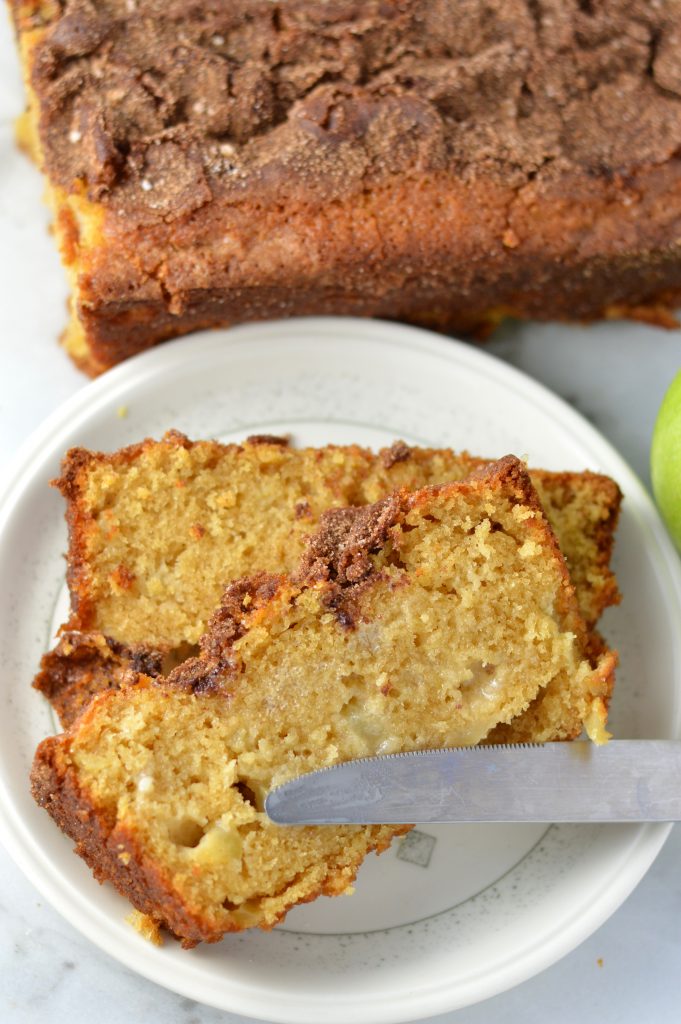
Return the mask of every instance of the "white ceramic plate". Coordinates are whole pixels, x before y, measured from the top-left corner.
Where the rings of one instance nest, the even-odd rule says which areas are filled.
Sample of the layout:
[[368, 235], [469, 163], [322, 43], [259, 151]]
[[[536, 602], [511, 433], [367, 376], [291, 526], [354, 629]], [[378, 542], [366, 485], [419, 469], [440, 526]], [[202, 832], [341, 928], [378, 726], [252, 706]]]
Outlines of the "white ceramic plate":
[[98, 945], [136, 971], [191, 998], [249, 1016], [295, 1024], [410, 1021], [474, 1003], [522, 981], [561, 957], [597, 928], [627, 896], [650, 865], [668, 833], [668, 826], [425, 826], [380, 858], [370, 857], [360, 873], [355, 895], [296, 909], [276, 932], [233, 935], [219, 944], [186, 952], [170, 941], [161, 950], [145, 943], [124, 921], [129, 906], [108, 886], [100, 887], [29, 793], [28, 775], [35, 744], [54, 729], [50, 711], [28, 684], [62, 614], [65, 537], [61, 498], [46, 486], [67, 447], [77, 444], [109, 450], [175, 426], [193, 437], [243, 438], [250, 433], [290, 433], [295, 443], [357, 442], [376, 447], [401, 437], [411, 442], [464, 448], [487, 457], [515, 452], [546, 468], [597, 469], [616, 477], [626, 496], [615, 564], [626, 601], [606, 614], [603, 629], [622, 654], [611, 723], [619, 737], [678, 737], [681, 733], [681, 574], [663, 528], [646, 493], [618, 454], [586, 421], [540, 385], [480, 350], [399, 325], [338, 318], [320, 318], [240, 327], [167, 344], [130, 361], [81, 390], [43, 425], [21, 452], [0, 507], [0, 640], [4, 657], [0, 693], [5, 712], [0, 723], [0, 830], [17, 863], [65, 917]]

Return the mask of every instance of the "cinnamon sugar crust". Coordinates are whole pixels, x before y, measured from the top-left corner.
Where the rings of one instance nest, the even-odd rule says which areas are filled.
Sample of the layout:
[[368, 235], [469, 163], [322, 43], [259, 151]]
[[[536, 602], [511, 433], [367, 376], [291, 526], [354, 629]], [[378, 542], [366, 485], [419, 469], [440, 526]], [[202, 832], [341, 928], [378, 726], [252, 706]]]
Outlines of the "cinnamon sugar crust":
[[89, 195], [131, 219], [154, 222], [191, 213], [221, 194], [239, 200], [246, 188], [257, 195], [303, 186], [328, 200], [395, 173], [447, 170], [472, 179], [490, 175], [516, 186], [541, 173], [544, 178], [570, 167], [624, 174], [643, 164], [661, 164], [672, 157], [681, 124], [681, 77], [673, 59], [679, 36], [679, 3], [673, 0], [652, 5], [642, 0], [618, 0], [589, 4], [519, 0], [428, 2], [424, 0], [272, 3], [256, 0], [231, 3], [207, 2], [189, 9], [184, 2], [59, 0], [46, 21], [25, 2], [15, 4], [20, 26], [46, 29], [34, 53], [32, 81], [41, 101], [41, 127], [46, 167], [52, 180], [67, 189], [82, 180]]
[[587, 5], [573, 0], [401, 0], [204, 3], [191, 9], [181, 2], [106, 0], [102, 3], [12, 0], [22, 45], [39, 156], [53, 189], [63, 255], [74, 279], [74, 317], [69, 333], [70, 352], [92, 373], [166, 337], [203, 327], [263, 318], [320, 312], [392, 317], [463, 332], [487, 332], [506, 315], [570, 319], [631, 315], [669, 326], [681, 294], [681, 175], [676, 155], [681, 145], [681, 88], [674, 58], [681, 22], [680, 0], [595, 0]]
[[361, 582], [373, 569], [370, 556], [384, 545], [392, 527], [404, 512], [405, 504], [403, 495], [396, 493], [373, 505], [357, 508], [332, 509], [322, 514], [317, 531], [309, 538], [297, 576], [301, 581], [330, 581], [340, 587], [354, 586]]
[[42, 657], [39, 671], [32, 684], [47, 698], [63, 723], [71, 722], [85, 709], [95, 694], [111, 688], [117, 689], [138, 683], [141, 676], [153, 678], [161, 675], [164, 660], [162, 652], [141, 647], [130, 648], [98, 633], [64, 632], [56, 646]]

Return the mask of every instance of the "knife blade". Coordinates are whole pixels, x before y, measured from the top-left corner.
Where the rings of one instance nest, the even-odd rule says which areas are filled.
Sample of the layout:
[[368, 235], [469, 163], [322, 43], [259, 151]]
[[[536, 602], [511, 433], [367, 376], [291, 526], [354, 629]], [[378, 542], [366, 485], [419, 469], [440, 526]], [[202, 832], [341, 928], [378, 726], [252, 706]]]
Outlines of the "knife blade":
[[264, 809], [273, 822], [284, 825], [321, 824], [405, 824], [463, 822], [636, 822], [681, 820], [681, 741], [657, 740], [613, 740], [600, 747], [588, 741], [488, 746], [430, 750], [354, 760], [302, 775], [270, 791]]

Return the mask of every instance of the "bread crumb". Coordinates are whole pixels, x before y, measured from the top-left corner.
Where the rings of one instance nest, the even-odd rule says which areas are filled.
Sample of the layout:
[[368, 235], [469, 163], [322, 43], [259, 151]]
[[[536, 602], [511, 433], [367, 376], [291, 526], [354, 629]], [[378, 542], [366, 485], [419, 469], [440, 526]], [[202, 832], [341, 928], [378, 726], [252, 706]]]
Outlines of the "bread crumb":
[[129, 410], [127, 405], [120, 405], [117, 410], [117, 416], [122, 419], [127, 418]]
[[163, 940], [158, 923], [149, 916], [137, 910], [135, 910], [125, 918], [126, 922], [132, 926], [141, 936], [154, 945], [159, 947], [163, 945]]
[[606, 729], [605, 724], [607, 720], [607, 707], [601, 698], [596, 698], [592, 703], [590, 712], [584, 724], [585, 730], [590, 740], [596, 745], [604, 745], [612, 738], [612, 734]]
[[604, 961], [602, 957], [598, 957], [596, 962], [597, 962], [598, 967], [601, 968], [604, 966]]

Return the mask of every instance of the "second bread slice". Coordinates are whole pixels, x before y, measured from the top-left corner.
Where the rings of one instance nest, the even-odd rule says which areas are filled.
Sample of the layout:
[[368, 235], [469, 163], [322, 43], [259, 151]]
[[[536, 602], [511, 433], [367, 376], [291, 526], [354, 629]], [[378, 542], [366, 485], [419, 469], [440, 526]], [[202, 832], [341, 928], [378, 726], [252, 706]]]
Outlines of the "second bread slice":
[[[259, 571], [291, 574], [300, 559], [306, 538], [317, 529], [321, 514], [330, 507], [373, 504], [400, 489], [410, 490], [464, 479], [485, 462], [451, 450], [414, 448], [400, 442], [376, 454], [357, 446], [295, 449], [272, 438], [258, 438], [239, 446], [208, 441], [194, 442], [172, 431], [161, 441], [147, 441], [109, 455], [75, 449], [66, 458], [58, 485], [66, 497], [70, 537], [68, 568], [72, 602], [71, 619], [56, 648], [46, 656], [35, 684], [47, 695], [67, 726], [88, 703], [93, 693], [124, 682], [138, 672], [156, 676], [187, 656], [204, 631], [227, 582]], [[592, 628], [605, 607], [618, 599], [616, 582], [608, 566], [621, 497], [615, 482], [598, 474], [530, 471], [530, 477], [565, 557], [583, 617]], [[568, 707], [560, 732], [546, 732], [546, 738], [569, 738], [580, 725]], [[592, 632], [590, 643], [596, 655], [600, 649], [600, 639]]]

